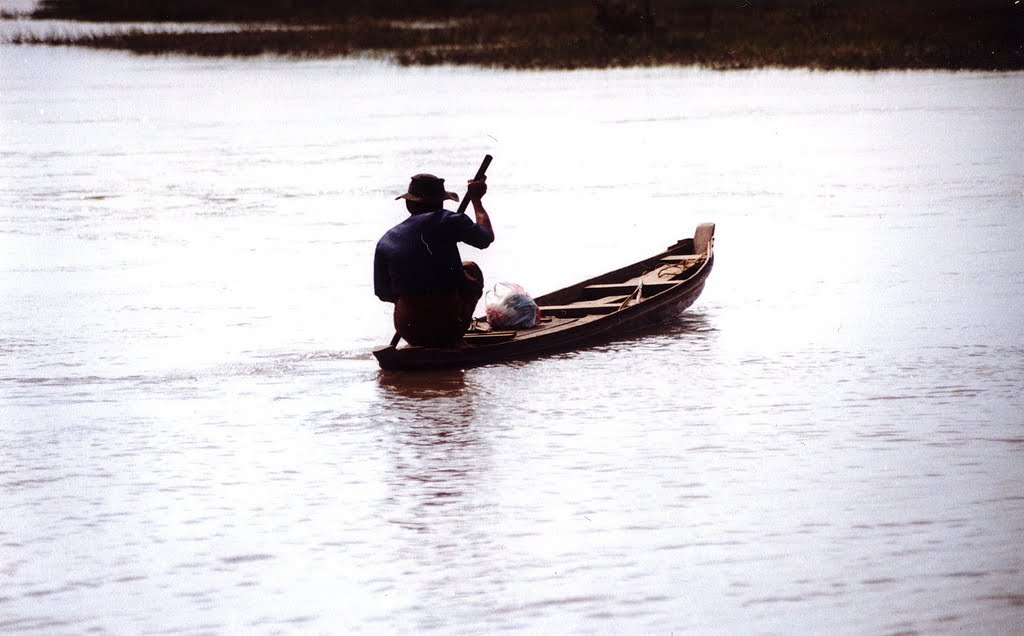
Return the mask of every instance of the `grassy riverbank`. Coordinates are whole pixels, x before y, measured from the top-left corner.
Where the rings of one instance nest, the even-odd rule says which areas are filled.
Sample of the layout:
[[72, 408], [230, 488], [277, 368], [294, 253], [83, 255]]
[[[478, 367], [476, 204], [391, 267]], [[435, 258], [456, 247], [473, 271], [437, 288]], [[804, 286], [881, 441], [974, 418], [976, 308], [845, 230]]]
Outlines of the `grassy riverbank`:
[[120, 33], [17, 38], [22, 43], [73, 45], [151, 54], [172, 53], [212, 56], [247, 56], [269, 54], [302, 57], [325, 57], [359, 54], [389, 58], [403, 64], [468, 64], [509, 68], [596, 68], [677, 64], [725, 69], [776, 66], [827, 69], [1024, 69], [1024, 6], [1011, 0], [986, 0], [978, 2], [832, 2], [825, 0], [774, 2], [752, 0], [721, 3], [693, 0], [651, 0], [651, 21], [628, 12], [600, 21], [593, 3], [584, 0], [543, 3], [531, 0], [516, 3], [514, 8], [494, 0], [380, 1], [354, 0], [339, 8], [324, 0], [267, 0], [247, 3], [156, 0], [146, 3], [123, 0], [47, 0], [36, 17], [114, 21], [239, 21], [248, 26], [226, 33], [128, 31]]

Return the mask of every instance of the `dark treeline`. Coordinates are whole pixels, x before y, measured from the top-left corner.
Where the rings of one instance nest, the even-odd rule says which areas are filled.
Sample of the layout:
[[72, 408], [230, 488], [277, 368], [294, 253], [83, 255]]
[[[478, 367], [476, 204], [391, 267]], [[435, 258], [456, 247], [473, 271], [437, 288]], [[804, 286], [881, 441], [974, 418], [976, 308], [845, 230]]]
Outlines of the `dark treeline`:
[[[603, 4], [639, 4], [627, 0], [432, 0], [42, 0], [35, 17], [108, 21], [334, 21], [357, 17], [456, 17], [481, 12], [519, 13], [552, 12], [590, 8]], [[877, 10], [917, 8], [924, 11], [941, 12], [953, 9], [995, 10], [1004, 9], [1009, 13], [1018, 3], [1012, 0], [651, 0], [650, 4], [656, 14], [729, 12], [737, 9], [753, 14], [761, 10], [825, 13], [832, 11], [873, 9]]]
[[[229, 33], [131, 33], [53, 37], [36, 40], [21, 38], [23, 43], [68, 44], [155, 54], [167, 52], [214, 56], [271, 54], [306, 57], [364, 54], [384, 56], [406, 64], [468, 64], [514, 68], [598, 68], [645, 65], [700, 65], [714, 68], [789, 67], [868, 69], [902, 68], [1024, 70], [1024, 0], [571, 0], [220, 0], [43, 0], [36, 17], [113, 21], [224, 21], [270, 23]], [[426, 20], [432, 29], [414, 23]], [[276, 23], [290, 25], [284, 31]]]
[[[463, 14], [476, 11], [502, 11], [510, 8], [509, 1], [489, 0], [144, 0], [43, 0], [35, 13], [36, 17], [109, 21], [242, 21], [329, 22], [367, 16], [388, 17], [420, 17]], [[529, 10], [548, 7], [552, 4], [537, 0], [519, 0], [514, 3], [516, 10]], [[573, 2], [555, 4], [580, 4]]]

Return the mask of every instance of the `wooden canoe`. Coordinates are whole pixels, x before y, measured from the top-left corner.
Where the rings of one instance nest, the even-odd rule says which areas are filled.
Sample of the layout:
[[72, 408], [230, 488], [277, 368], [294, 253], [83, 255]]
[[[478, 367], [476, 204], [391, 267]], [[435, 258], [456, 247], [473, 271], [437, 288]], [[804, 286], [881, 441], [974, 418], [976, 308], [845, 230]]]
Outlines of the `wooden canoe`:
[[631, 330], [654, 324], [691, 306], [702, 291], [713, 265], [714, 223], [698, 225], [693, 238], [682, 239], [661, 253], [632, 264], [553, 292], [534, 298], [541, 310], [541, 321], [536, 327], [517, 331], [492, 331], [485, 318], [477, 318], [464, 338], [464, 344], [456, 348], [433, 348], [405, 345], [380, 347], [373, 352], [383, 370], [410, 370], [449, 367], [468, 367], [511, 360], [535, 357], [612, 339]]

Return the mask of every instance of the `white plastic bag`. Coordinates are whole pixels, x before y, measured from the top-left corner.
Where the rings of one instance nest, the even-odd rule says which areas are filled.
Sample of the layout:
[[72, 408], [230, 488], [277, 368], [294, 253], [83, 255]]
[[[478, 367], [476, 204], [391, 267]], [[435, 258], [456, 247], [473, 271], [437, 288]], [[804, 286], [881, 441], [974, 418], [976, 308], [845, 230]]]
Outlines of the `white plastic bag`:
[[526, 292], [522, 286], [512, 283], [499, 282], [485, 296], [486, 314], [489, 323], [493, 329], [513, 330], [530, 328], [536, 326], [540, 316], [540, 311], [535, 301]]

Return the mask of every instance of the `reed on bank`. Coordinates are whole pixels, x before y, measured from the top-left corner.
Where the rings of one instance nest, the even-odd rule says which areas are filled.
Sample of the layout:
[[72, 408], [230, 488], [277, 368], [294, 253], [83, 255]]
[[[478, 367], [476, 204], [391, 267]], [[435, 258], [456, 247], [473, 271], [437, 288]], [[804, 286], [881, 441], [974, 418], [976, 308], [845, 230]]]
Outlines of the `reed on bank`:
[[[328, 12], [325, 0], [292, 1], [292, 13], [273, 12], [262, 3], [212, 13], [188, 12], [189, 2], [178, 3], [178, 13], [160, 15], [178, 20], [244, 19], [247, 24], [229, 32], [174, 31], [133, 29], [128, 32], [17, 38], [20, 43], [73, 45], [150, 54], [170, 53], [212, 56], [248, 56], [268, 54], [301, 57], [327, 57], [360, 54], [391, 59], [403, 64], [463, 64], [522, 69], [534, 68], [561, 69], [667, 65], [699, 65], [720, 69], [764, 67], [805, 67], [821, 69], [966, 69], [1009, 70], [1024, 69], [1024, 8], [1019, 3], [992, 1], [982, 4], [918, 2], [746, 2], [727, 5], [682, 0], [653, 2], [653, 21], [643, 29], [612, 29], [596, 20], [594, 5], [587, 2], [545, 3], [526, 1], [511, 9], [492, 0], [433, 2], [355, 0], [344, 11]], [[44, 5], [39, 15], [54, 17], [56, 4], [75, 4], [52, 0]], [[116, 15], [137, 20], [150, 15], [126, 10]], [[105, 13], [84, 15], [72, 12], [61, 17], [107, 17]]]

